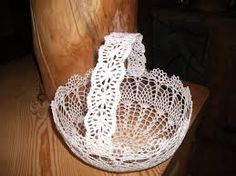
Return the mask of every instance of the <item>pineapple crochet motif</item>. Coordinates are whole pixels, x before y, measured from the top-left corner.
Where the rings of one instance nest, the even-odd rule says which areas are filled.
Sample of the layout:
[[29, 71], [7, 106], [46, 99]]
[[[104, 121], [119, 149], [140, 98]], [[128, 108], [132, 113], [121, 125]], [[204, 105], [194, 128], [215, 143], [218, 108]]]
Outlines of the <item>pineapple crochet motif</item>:
[[183, 141], [188, 129], [192, 112], [192, 104], [191, 95], [188, 87], [184, 87], [181, 81], [176, 76], [168, 77], [166, 73], [159, 69], [155, 69], [148, 72], [145, 67], [146, 59], [144, 55], [145, 49], [142, 43], [142, 35], [138, 33], [112, 33], [105, 37], [105, 44], [99, 47], [98, 62], [93, 70], [89, 70], [85, 76], [73, 75], [64, 86], [60, 86], [57, 91], [54, 99], [51, 103], [54, 121], [58, 130], [73, 153], [87, 163], [104, 170], [119, 172], [124, 172], [141, 170], [149, 168], [159, 164], [171, 157]]

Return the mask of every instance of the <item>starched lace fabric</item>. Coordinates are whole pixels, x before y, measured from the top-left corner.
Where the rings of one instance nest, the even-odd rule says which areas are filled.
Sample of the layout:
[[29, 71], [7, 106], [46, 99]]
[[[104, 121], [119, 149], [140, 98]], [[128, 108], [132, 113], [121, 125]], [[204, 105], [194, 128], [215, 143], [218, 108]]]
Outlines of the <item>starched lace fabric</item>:
[[57, 128], [63, 137], [65, 141], [74, 154], [87, 163], [99, 168], [110, 171], [119, 172], [135, 171], [149, 168], [159, 164], [173, 155], [182, 142], [188, 129], [192, 111], [192, 104], [191, 95], [188, 87], [184, 87], [179, 78], [175, 76], [169, 77], [162, 70], [156, 69], [149, 72], [145, 69], [146, 59], [144, 55], [145, 50], [142, 41], [142, 35], [137, 33], [112, 33], [105, 37], [105, 44], [100, 47], [99, 51], [98, 62], [93, 70], [88, 71], [85, 76], [73, 75], [65, 85], [58, 88], [54, 99], [51, 104], [54, 120]]

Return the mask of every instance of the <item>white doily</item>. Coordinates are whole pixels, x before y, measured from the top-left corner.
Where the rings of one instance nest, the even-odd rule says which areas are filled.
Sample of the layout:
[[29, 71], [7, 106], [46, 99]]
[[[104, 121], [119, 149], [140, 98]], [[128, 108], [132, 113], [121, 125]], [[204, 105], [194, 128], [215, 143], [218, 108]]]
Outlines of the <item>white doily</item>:
[[192, 111], [192, 104], [190, 92], [188, 87], [185, 88], [178, 77], [173, 76], [170, 78], [162, 71], [157, 69], [147, 72], [145, 68], [146, 59], [144, 55], [145, 50], [142, 41], [142, 34], [118, 33], [112, 33], [105, 37], [105, 44], [100, 47], [99, 52], [98, 63], [92, 72], [91, 70], [84, 76], [73, 75], [65, 86], [60, 86], [57, 91], [54, 99], [51, 104], [54, 120], [57, 128], [72, 151], [80, 158], [86, 162], [101, 169], [118, 172], [133, 171], [145, 169], [156, 165], [164, 161], [173, 155], [183, 140], [188, 128]]

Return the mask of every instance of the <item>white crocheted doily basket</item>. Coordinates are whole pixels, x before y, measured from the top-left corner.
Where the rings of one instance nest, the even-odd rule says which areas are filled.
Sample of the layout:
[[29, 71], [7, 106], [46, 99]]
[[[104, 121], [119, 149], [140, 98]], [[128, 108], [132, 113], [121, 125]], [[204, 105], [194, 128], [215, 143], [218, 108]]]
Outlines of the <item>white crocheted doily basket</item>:
[[91, 70], [84, 76], [75, 75], [70, 78], [66, 85], [59, 87], [53, 100], [51, 106], [55, 123], [58, 130], [73, 153], [87, 163], [104, 170], [116, 172], [124, 172], [142, 170], [155, 166], [171, 157], [180, 145], [183, 140], [188, 129], [192, 112], [192, 104], [191, 95], [188, 87], [184, 87], [179, 78], [175, 76], [169, 77], [162, 70], [156, 69], [148, 72], [145, 67], [146, 59], [144, 55], [145, 50], [142, 41], [142, 35], [138, 33], [112, 33], [105, 37], [105, 44], [100, 47], [99, 52], [98, 61], [95, 68]]

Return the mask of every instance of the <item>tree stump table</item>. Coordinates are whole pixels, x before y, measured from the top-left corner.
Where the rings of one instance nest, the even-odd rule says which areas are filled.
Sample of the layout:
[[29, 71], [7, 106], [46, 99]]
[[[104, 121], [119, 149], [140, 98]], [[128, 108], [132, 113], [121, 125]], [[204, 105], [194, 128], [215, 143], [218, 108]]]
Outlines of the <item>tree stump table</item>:
[[126, 173], [111, 173], [97, 169], [84, 163], [72, 154], [58, 134], [52, 121], [52, 117], [49, 110], [49, 102], [37, 99], [40, 92], [40, 84], [38, 72], [31, 57], [16, 60], [5, 66], [0, 66], [1, 73], [0, 76], [1, 85], [0, 98], [0, 132], [2, 135], [0, 149], [0, 175], [8, 176], [13, 175], [49, 175], [62, 176], [66, 175], [73, 176], [162, 176], [163, 174], [170, 175], [183, 175], [178, 172], [178, 166], [187, 162], [186, 158], [183, 154], [187, 153], [186, 148], [189, 149], [188, 145], [193, 133], [194, 125], [200, 117], [199, 113], [203, 107], [209, 94], [207, 88], [191, 83], [184, 83], [190, 87], [193, 100], [193, 111], [191, 125], [184, 141], [173, 157], [159, 165], [150, 169], [138, 172]]

